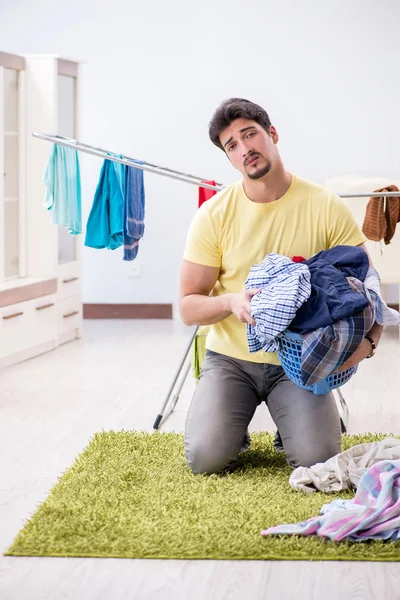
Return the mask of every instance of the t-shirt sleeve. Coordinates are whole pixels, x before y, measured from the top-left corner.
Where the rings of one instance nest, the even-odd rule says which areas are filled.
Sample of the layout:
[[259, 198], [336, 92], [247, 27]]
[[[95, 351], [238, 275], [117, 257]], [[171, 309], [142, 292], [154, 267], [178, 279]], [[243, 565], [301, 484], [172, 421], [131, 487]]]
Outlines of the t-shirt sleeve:
[[184, 253], [184, 259], [191, 262], [207, 266], [217, 267], [221, 267], [221, 257], [220, 246], [214, 224], [208, 211], [206, 204], [198, 209], [192, 221], [187, 235]]
[[327, 229], [328, 233], [327, 246], [328, 249], [339, 245], [349, 245], [354, 246], [359, 245], [367, 241], [356, 221], [355, 218], [347, 204], [337, 195], [332, 195], [329, 199], [327, 214]]

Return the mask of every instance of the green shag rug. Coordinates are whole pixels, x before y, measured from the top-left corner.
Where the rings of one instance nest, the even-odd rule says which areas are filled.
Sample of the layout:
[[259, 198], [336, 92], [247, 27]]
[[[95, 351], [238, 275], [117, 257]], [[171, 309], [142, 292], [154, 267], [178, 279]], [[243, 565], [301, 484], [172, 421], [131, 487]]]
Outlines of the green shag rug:
[[[5, 555], [20, 556], [45, 556], [198, 559], [236, 559], [400, 561], [400, 547], [392, 542], [338, 543], [325, 541], [317, 537], [273, 536], [265, 538], [259, 534], [262, 529], [285, 522], [296, 523], [319, 513], [321, 506], [337, 497], [352, 497], [351, 491], [332, 494], [313, 493], [308, 495], [292, 490], [288, 482], [291, 471], [285, 461], [285, 456], [274, 451], [271, 433], [252, 434], [251, 450], [240, 455], [237, 469], [230, 474], [209, 476], [192, 474], [183, 457], [183, 435], [171, 433], [111, 432], [96, 433], [87, 447], [54, 487], [47, 498], [18, 535]], [[343, 450], [355, 444], [379, 440], [385, 435], [343, 436]]]

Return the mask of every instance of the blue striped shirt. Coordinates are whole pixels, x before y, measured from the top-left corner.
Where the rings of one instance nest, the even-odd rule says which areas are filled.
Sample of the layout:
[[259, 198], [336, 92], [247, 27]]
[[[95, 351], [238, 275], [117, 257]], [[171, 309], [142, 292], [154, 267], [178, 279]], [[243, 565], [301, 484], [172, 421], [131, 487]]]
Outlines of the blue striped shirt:
[[262, 262], [251, 267], [250, 272], [245, 283], [245, 289], [258, 288], [262, 291], [251, 298], [251, 314], [256, 322], [255, 326], [247, 324], [247, 337], [249, 350], [252, 354], [262, 349], [266, 352], [274, 352], [278, 350], [277, 336], [288, 328], [300, 306], [309, 298], [311, 293], [310, 272], [308, 266], [303, 263], [295, 263], [285, 256], [274, 253], [269, 253]]

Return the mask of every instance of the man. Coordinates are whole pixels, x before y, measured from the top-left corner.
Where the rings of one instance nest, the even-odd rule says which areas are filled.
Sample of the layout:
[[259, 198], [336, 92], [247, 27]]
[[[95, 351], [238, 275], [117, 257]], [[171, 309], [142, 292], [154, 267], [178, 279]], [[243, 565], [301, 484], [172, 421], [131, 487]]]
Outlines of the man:
[[[340, 420], [333, 394], [321, 397], [298, 387], [287, 378], [275, 353], [250, 353], [247, 346], [246, 323], [256, 324], [251, 315], [250, 300], [259, 290], [244, 290], [244, 283], [252, 265], [259, 263], [269, 253], [274, 252], [291, 258], [296, 255], [308, 258], [318, 252], [339, 245], [364, 245], [365, 239], [344, 202], [320, 186], [286, 171], [277, 147], [279, 137], [265, 110], [248, 100], [234, 98], [226, 101], [217, 109], [210, 123], [209, 133], [211, 141], [225, 152], [234, 167], [241, 172], [243, 179], [223, 190], [199, 208], [189, 229], [181, 274], [180, 313], [182, 320], [189, 325], [212, 325], [207, 341], [206, 356], [188, 415], [185, 434], [185, 456], [194, 473], [219, 473], [233, 466], [247, 434], [247, 428], [258, 405], [264, 400], [280, 434], [288, 462], [293, 468], [323, 462], [341, 450], [341, 433]], [[349, 368], [372, 354], [371, 341], [365, 340], [342, 368]], [[382, 328], [375, 323], [369, 334], [377, 346]]]

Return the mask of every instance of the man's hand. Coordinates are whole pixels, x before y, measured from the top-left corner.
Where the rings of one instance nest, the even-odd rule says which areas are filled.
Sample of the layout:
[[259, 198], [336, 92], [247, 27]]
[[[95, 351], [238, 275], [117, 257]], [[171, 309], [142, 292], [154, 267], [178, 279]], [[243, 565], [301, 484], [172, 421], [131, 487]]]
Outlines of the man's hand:
[[239, 293], [232, 293], [230, 300], [230, 311], [237, 317], [239, 321], [253, 325], [257, 324], [250, 313], [250, 301], [252, 297], [261, 291], [253, 288]]
[[340, 368], [338, 372], [342, 371], [346, 369], [349, 369], [355, 366], [370, 355], [372, 351], [372, 347], [370, 342], [364, 338], [360, 345], [357, 349], [347, 360]]

